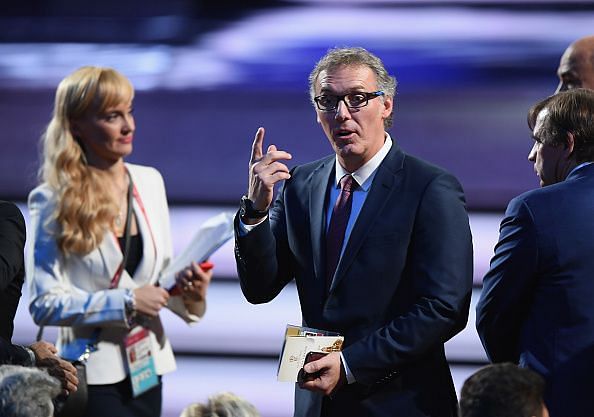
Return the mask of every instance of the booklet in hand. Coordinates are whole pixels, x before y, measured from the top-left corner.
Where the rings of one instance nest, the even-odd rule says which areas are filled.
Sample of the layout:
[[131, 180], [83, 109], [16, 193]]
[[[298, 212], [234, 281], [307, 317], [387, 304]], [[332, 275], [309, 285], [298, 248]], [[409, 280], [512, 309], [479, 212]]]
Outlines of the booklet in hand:
[[299, 377], [303, 378], [308, 376], [302, 372], [303, 365], [310, 361], [319, 359], [327, 353], [340, 351], [344, 340], [344, 337], [337, 333], [328, 331], [310, 328], [291, 325], [287, 325], [284, 343], [281, 351], [277, 375], [278, 382], [297, 382]]

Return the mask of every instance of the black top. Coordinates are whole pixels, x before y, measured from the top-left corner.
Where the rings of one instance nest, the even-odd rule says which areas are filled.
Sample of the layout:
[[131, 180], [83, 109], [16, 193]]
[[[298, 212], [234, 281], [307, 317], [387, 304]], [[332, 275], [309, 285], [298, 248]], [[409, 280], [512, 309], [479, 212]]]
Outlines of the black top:
[[[143, 252], [143, 243], [141, 234], [137, 234], [130, 237], [130, 243], [128, 256], [125, 268], [131, 277], [137, 268], [142, 258]], [[123, 249], [125, 245], [125, 240], [124, 236], [120, 237], [117, 237], [121, 248]]]

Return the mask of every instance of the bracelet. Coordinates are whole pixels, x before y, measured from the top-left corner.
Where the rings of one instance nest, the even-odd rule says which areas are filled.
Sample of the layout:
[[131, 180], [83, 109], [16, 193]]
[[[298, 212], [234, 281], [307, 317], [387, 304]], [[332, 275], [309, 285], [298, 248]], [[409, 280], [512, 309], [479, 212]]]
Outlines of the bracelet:
[[126, 289], [125, 292], [124, 297], [125, 311], [127, 322], [130, 327], [135, 323], [136, 315], [136, 301], [134, 292], [130, 289]]

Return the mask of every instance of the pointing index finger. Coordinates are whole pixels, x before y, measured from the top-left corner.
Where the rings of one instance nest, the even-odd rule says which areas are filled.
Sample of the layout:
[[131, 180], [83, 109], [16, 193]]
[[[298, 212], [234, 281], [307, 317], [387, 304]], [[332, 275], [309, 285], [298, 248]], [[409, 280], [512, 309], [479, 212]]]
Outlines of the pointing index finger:
[[255, 162], [262, 158], [263, 154], [262, 150], [263, 148], [263, 141], [265, 130], [262, 126], [257, 131], [253, 142], [251, 156], [251, 163]]

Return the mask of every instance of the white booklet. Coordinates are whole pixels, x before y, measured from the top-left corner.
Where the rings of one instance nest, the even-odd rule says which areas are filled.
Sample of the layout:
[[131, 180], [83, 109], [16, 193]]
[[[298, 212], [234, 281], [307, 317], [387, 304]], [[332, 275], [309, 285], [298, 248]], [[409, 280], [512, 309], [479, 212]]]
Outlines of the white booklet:
[[159, 285], [167, 290], [176, 285], [175, 274], [190, 264], [194, 261], [199, 263], [205, 261], [218, 249], [234, 235], [233, 224], [234, 213], [227, 212], [223, 212], [206, 220], [198, 229], [195, 233], [190, 243], [161, 273], [159, 280]]
[[334, 332], [292, 325], [287, 325], [284, 343], [280, 355], [277, 376], [278, 381], [283, 382], [296, 382], [305, 363], [311, 360], [316, 360], [327, 353], [340, 351], [344, 340], [344, 337]]

